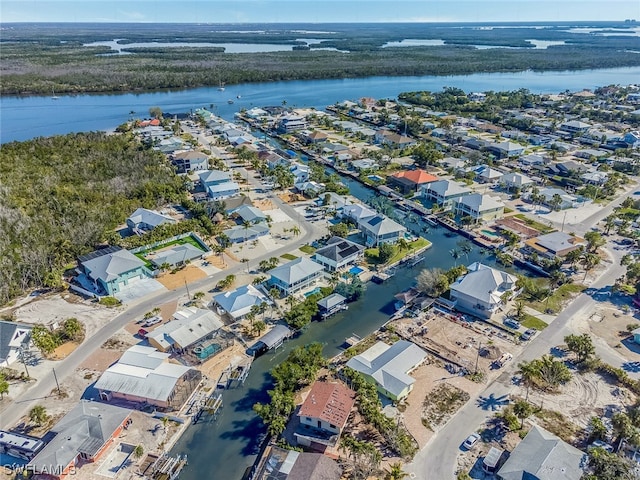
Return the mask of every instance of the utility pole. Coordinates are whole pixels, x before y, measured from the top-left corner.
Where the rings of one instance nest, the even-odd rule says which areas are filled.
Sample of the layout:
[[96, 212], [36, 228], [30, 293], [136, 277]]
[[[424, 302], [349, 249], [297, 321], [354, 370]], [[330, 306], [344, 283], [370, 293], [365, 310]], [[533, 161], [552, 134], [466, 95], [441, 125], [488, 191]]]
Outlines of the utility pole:
[[184, 282], [189, 302], [191, 299], [190, 294], [187, 283], [187, 282], [185, 278]]
[[19, 351], [20, 357], [24, 366], [27, 377], [29, 378], [30, 376], [28, 371], [27, 364], [24, 354], [24, 347], [20, 347]]
[[479, 355], [482, 345], [480, 341], [478, 346], [477, 353], [475, 367], [475, 373], [477, 374], [478, 371]]
[[55, 368], [52, 368], [54, 377], [57, 387], [58, 395], [61, 395], [60, 387], [58, 381], [57, 376], [55, 370]]

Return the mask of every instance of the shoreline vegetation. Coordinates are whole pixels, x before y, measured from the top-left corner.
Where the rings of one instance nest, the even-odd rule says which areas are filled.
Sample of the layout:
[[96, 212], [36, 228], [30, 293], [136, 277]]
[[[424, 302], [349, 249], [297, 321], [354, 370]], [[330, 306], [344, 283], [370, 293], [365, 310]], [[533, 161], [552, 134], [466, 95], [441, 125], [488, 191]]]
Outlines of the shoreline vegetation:
[[[550, 24], [538, 29], [515, 25], [510, 28], [483, 28], [418, 24], [332, 24], [307, 26], [267, 25], [252, 25], [242, 32], [229, 31], [230, 25], [147, 25], [139, 29], [138, 25], [80, 24], [11, 24], [3, 33], [0, 71], [3, 80], [0, 86], [1, 96], [139, 92], [276, 81], [332, 79], [379, 76], [440, 76], [503, 72], [577, 70], [640, 66], [640, 54], [629, 53], [639, 50], [640, 37], [631, 35], [598, 35], [570, 32], [570, 27]], [[301, 46], [301, 37], [312, 37], [311, 48], [277, 52], [225, 53], [218, 47], [126, 47], [135, 42], [227, 43], [248, 44], [287, 44]], [[445, 45], [383, 48], [385, 44], [405, 39], [442, 40]], [[82, 46], [86, 43], [115, 40], [127, 55], [116, 54], [108, 46]], [[619, 22], [592, 25], [596, 28], [628, 28], [635, 25]], [[542, 49], [533, 48], [532, 40], [566, 43]], [[500, 47], [496, 48], [476, 48], [472, 45]], [[317, 48], [332, 48], [340, 51], [321, 50]]]

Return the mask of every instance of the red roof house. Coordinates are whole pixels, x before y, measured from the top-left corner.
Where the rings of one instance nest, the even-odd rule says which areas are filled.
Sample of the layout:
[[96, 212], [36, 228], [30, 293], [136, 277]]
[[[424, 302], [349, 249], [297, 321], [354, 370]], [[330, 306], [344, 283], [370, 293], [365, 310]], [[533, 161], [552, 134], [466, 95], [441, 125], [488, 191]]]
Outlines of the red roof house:
[[387, 182], [391, 188], [398, 189], [404, 194], [416, 192], [419, 188], [422, 185], [433, 182], [438, 180], [439, 178], [421, 169], [414, 170], [401, 171], [387, 177]]

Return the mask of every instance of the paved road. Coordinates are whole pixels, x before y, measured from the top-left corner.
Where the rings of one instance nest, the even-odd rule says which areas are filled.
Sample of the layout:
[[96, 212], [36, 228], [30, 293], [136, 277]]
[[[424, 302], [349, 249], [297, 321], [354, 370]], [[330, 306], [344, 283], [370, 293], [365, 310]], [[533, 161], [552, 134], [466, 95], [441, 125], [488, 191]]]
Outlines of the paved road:
[[[547, 328], [532, 339], [522, 354], [507, 364], [503, 373], [481, 393], [469, 401], [431, 440], [405, 469], [413, 478], [446, 480], [455, 478], [456, 458], [461, 451], [460, 446], [468, 435], [479, 428], [486, 420], [494, 415], [493, 407], [505, 401], [514, 387], [511, 379], [516, 373], [518, 363], [532, 360], [550, 352], [551, 348], [564, 343], [564, 337], [573, 332], [570, 320], [575, 319], [585, 320], [596, 305], [598, 299], [586, 294], [581, 294], [566, 307]], [[624, 252], [612, 251], [613, 261], [595, 282], [590, 286], [595, 289], [611, 286], [624, 271], [618, 261]], [[609, 348], [596, 344], [596, 353], [604, 362], [620, 367], [624, 361], [616, 352]], [[639, 374], [628, 372], [633, 377]]]
[[[64, 380], [76, 370], [90, 355], [128, 323], [139, 318], [158, 305], [166, 303], [188, 295], [185, 286], [169, 291], [160, 291], [127, 305], [127, 310], [118, 315], [87, 339], [73, 352], [66, 358], [56, 365], [55, 370], [59, 383], [64, 387]], [[15, 399], [0, 413], [0, 427], [6, 428], [12, 425], [34, 405], [50, 396], [56, 386], [53, 371], [40, 378], [31, 388]], [[291, 207], [274, 195], [271, 200], [299, 225], [303, 233], [294, 242], [267, 253], [251, 261], [250, 265], [257, 265], [260, 261], [294, 251], [300, 246], [313, 241], [327, 233], [319, 224], [313, 224], [308, 221]], [[218, 281], [230, 274], [237, 274], [248, 267], [240, 263], [203, 279], [189, 284], [190, 292], [212, 289]]]

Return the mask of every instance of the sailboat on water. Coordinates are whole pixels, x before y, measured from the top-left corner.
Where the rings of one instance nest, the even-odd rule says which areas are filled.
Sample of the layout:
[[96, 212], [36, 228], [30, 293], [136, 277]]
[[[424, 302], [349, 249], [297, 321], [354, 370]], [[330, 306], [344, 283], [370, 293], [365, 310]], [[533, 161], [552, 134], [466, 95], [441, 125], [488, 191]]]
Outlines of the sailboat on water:
[[54, 100], [58, 100], [59, 98], [55, 93], [55, 89], [52, 88], [52, 94], [51, 98]]

